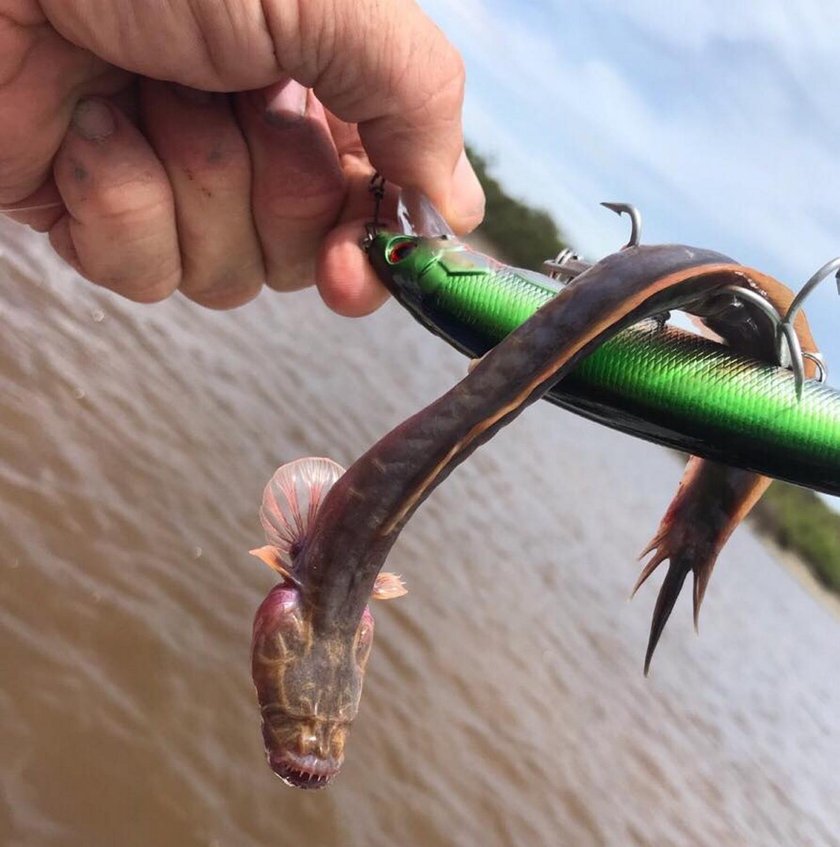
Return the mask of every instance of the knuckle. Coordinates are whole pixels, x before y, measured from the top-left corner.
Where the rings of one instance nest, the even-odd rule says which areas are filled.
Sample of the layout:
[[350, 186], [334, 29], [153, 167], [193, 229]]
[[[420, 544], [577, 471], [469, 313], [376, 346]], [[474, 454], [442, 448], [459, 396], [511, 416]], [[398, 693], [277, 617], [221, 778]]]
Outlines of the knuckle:
[[110, 225], [132, 227], [137, 223], [148, 221], [156, 217], [166, 218], [172, 215], [172, 195], [168, 184], [159, 173], [149, 168], [127, 168], [122, 172], [112, 169], [99, 172], [95, 162], [91, 163], [80, 157], [59, 154], [54, 170], [56, 182], [74, 216], [85, 220], [94, 218]]
[[251, 177], [250, 163], [244, 144], [235, 144], [224, 138], [210, 139], [175, 152], [167, 151], [161, 158], [167, 168], [175, 166], [198, 191], [211, 196], [218, 190], [243, 190], [249, 185]]

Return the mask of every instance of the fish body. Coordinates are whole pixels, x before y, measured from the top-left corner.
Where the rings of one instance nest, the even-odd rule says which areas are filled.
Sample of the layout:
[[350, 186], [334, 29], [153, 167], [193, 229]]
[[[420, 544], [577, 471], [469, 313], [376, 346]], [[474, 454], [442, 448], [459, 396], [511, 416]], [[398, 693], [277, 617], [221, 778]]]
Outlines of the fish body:
[[[592, 351], [545, 396], [549, 401], [615, 429], [696, 455], [833, 494], [840, 494], [840, 391], [810, 379], [797, 400], [793, 374], [786, 369], [676, 327], [647, 321], [627, 328]], [[398, 301], [422, 324], [472, 359], [483, 355], [559, 293], [559, 285], [549, 277], [503, 265], [453, 240], [379, 233], [369, 253]], [[775, 280], [731, 262], [732, 283], [763, 293], [780, 285]], [[705, 307], [701, 300], [684, 308], [702, 313]], [[745, 327], [757, 319], [742, 309]], [[774, 335], [755, 331], [756, 348], [762, 336]]]
[[261, 514], [268, 544], [254, 552], [282, 577], [255, 616], [252, 646], [252, 670], [263, 721], [263, 736], [270, 767], [288, 783], [300, 788], [323, 788], [341, 768], [349, 728], [357, 712], [374, 627], [368, 604], [370, 596], [394, 596], [394, 577], [380, 574], [390, 549], [415, 510], [446, 477], [478, 448], [568, 374], [582, 358], [626, 327], [650, 315], [720, 292], [738, 271], [719, 253], [674, 245], [635, 248], [606, 258], [583, 274], [500, 342], [454, 387], [380, 439], [344, 472], [326, 460], [302, 460], [280, 468], [265, 489]]

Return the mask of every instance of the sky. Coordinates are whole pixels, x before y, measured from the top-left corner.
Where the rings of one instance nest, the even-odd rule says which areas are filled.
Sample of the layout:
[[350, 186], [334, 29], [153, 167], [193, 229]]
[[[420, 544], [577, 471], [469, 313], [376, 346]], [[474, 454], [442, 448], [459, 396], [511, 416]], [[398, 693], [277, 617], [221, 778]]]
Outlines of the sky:
[[[592, 260], [625, 244], [629, 225], [598, 205], [601, 200], [630, 201], [642, 211], [644, 243], [678, 242], [718, 250], [798, 288], [824, 263], [840, 254], [840, 5], [819, 0], [718, 0], [657, 2], [652, 0], [421, 0], [421, 5], [460, 50], [468, 68], [464, 126], [468, 140], [492, 162], [492, 172], [511, 193], [551, 212], [570, 242]], [[808, 303], [812, 327], [829, 363], [838, 362], [828, 381], [840, 386], [840, 296], [828, 279]]]

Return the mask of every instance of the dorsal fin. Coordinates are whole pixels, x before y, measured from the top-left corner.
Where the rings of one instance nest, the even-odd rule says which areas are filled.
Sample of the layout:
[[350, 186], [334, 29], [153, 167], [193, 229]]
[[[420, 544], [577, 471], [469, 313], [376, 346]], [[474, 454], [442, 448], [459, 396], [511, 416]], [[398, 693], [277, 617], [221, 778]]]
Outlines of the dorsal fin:
[[294, 560], [304, 543], [307, 531], [328, 491], [344, 472], [343, 468], [333, 461], [325, 458], [303, 458], [283, 465], [277, 469], [265, 488], [260, 511], [260, 520], [270, 545], [276, 549], [278, 558], [290, 573], [294, 567]]

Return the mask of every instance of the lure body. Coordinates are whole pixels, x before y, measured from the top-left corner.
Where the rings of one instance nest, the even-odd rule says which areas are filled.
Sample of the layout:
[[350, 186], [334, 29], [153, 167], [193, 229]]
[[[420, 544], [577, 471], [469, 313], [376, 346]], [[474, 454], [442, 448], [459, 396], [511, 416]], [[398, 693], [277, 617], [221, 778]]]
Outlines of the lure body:
[[[587, 355], [563, 381], [552, 388], [545, 399], [613, 428], [699, 456], [834, 494], [840, 494], [840, 391], [812, 380], [805, 383], [801, 400], [797, 400], [793, 376], [788, 370], [737, 352], [718, 343], [674, 327], [648, 321], [626, 329]], [[395, 295], [417, 320], [471, 358], [482, 356], [559, 292], [557, 283], [549, 277], [508, 267], [449, 239], [428, 239], [382, 233], [371, 244], [371, 259]], [[761, 291], [779, 284], [770, 278], [731, 262], [732, 282]]]

